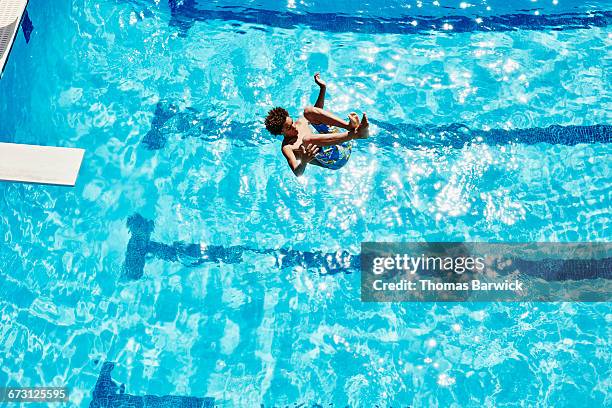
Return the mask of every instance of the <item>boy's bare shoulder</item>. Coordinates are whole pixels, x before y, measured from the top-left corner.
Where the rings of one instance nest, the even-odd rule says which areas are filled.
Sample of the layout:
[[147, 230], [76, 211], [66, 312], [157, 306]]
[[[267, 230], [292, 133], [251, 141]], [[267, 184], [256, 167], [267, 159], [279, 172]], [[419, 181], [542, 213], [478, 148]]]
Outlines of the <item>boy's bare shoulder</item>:
[[295, 146], [294, 146], [296, 141], [292, 140], [293, 141], [283, 140], [281, 147], [281, 149], [283, 153], [295, 150]]

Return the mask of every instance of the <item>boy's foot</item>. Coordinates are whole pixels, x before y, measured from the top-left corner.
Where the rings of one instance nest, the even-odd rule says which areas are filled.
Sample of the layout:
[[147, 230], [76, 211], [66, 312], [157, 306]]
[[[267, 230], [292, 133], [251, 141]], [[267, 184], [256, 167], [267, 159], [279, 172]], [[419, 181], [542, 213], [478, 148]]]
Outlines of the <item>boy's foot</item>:
[[369, 122], [366, 113], [364, 113], [360, 124], [356, 131], [357, 135], [356, 138], [361, 139], [365, 139], [369, 137]]
[[324, 88], [326, 87], [326, 82], [324, 81], [320, 78], [320, 73], [316, 72], [318, 73], [315, 73], [314, 78], [316, 84], [321, 87]]

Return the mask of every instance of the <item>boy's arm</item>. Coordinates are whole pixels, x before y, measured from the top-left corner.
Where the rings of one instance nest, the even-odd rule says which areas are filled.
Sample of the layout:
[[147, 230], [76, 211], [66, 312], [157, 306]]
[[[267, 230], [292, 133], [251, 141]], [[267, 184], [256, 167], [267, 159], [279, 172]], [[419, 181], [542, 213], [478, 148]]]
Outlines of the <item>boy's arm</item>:
[[301, 176], [304, 172], [307, 165], [314, 157], [320, 149], [316, 146], [310, 146], [306, 148], [304, 156], [302, 160], [298, 160], [295, 156], [294, 152], [290, 145], [287, 145], [282, 147], [282, 152], [286, 159], [289, 165], [296, 177]]
[[314, 107], [322, 109], [324, 108], [325, 97], [326, 91], [326, 83], [320, 78], [320, 74], [316, 73], [314, 77], [316, 82], [318, 86], [319, 84], [319, 93], [316, 101], [314, 105]]

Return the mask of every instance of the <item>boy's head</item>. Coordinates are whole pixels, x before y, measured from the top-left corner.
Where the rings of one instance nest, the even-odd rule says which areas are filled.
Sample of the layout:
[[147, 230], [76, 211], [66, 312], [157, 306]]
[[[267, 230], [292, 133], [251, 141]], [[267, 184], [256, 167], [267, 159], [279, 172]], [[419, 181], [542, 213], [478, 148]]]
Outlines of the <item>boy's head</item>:
[[289, 137], [293, 137], [297, 136], [297, 131], [289, 114], [284, 108], [280, 107], [276, 107], [269, 111], [267, 116], [265, 120], [265, 127], [271, 134], [276, 135], [283, 135]]

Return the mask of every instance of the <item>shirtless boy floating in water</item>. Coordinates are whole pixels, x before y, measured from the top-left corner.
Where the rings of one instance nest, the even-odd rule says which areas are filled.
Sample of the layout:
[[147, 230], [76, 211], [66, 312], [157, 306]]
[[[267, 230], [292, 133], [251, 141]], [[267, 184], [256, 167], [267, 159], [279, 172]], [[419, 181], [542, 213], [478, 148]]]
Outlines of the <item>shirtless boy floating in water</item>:
[[[365, 112], [360, 122], [357, 114], [353, 112], [349, 116], [348, 120], [343, 120], [332, 113], [323, 109], [326, 90], [326, 84], [317, 72], [314, 77], [315, 81], [320, 88], [318, 97], [314, 107], [305, 107], [302, 117], [295, 121], [291, 118], [286, 110], [280, 107], [276, 107], [269, 112], [265, 120], [266, 129], [274, 135], [283, 135], [282, 152], [287, 160], [290, 167], [296, 176], [302, 175], [308, 163], [335, 170], [343, 166], [349, 159], [352, 149], [352, 139], [366, 139], [369, 135], [369, 124]], [[329, 127], [345, 129], [347, 132], [336, 133]], [[309, 125], [315, 128], [319, 133], [313, 133]]]

